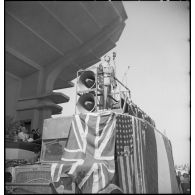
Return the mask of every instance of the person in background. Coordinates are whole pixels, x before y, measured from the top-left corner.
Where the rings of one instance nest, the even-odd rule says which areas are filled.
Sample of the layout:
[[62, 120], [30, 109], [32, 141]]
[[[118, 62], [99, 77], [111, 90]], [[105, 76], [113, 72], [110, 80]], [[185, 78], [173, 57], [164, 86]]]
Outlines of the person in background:
[[179, 188], [180, 192], [184, 193], [183, 192], [181, 186], [181, 181], [180, 176], [181, 178], [181, 173], [182, 172], [178, 171], [176, 177]]
[[29, 133], [28, 135], [27, 130], [25, 126], [23, 124], [21, 127], [21, 130], [18, 134], [18, 138], [25, 142], [27, 142], [29, 137]]
[[190, 186], [189, 175], [187, 173], [183, 173], [183, 178], [181, 182], [181, 187], [183, 191], [183, 193], [188, 194], [190, 193]]
[[18, 134], [16, 129], [13, 133], [13, 137], [15, 143], [16, 142], [18, 141]]
[[30, 134], [28, 140], [26, 141], [31, 142], [33, 142], [34, 141], [33, 136], [34, 135]]
[[17, 136], [21, 131], [21, 129], [22, 125], [20, 125], [17, 129]]
[[33, 140], [36, 140], [40, 138], [39, 129], [34, 130], [36, 129], [32, 129], [33, 136]]
[[177, 179], [178, 186], [181, 184], [180, 175], [181, 174], [179, 170], [176, 175], [176, 179]]

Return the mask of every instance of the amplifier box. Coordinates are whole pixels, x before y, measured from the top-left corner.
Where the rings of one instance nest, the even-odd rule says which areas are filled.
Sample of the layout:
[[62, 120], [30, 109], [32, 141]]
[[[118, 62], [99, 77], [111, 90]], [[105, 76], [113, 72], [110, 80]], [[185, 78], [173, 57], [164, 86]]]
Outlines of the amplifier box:
[[[63, 192], [75, 193], [75, 183], [73, 183], [72, 178], [65, 174], [62, 175], [59, 182], [53, 183], [51, 181], [51, 164], [39, 164], [35, 165], [30, 165], [14, 167], [10, 167], [6, 169], [6, 176], [10, 176], [5, 180], [9, 179], [8, 183], [6, 183], [6, 189], [9, 194], [10, 190], [15, 194], [37, 194], [35, 193], [42, 194], [52, 194], [59, 190]], [[55, 185], [53, 186], [53, 188], [51, 184]]]
[[60, 161], [65, 147], [68, 139], [70, 128], [72, 120], [72, 116], [67, 116], [69, 117], [62, 117], [46, 119], [44, 120], [43, 129], [42, 142], [42, 146], [40, 160], [42, 162], [58, 162]]

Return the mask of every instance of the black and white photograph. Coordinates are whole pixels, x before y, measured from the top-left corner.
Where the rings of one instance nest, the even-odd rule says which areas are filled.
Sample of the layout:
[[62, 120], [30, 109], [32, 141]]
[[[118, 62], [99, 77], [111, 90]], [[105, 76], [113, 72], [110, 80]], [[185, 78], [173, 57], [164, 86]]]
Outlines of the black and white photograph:
[[191, 1], [110, 1], [4, 1], [4, 194], [118, 194], [191, 194], [191, 21]]

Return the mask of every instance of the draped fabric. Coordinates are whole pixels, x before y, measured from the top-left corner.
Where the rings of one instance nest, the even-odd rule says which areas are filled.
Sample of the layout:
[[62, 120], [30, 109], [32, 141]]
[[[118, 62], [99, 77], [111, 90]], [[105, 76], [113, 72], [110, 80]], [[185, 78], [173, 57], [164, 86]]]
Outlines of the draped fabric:
[[170, 173], [171, 181], [171, 185], [172, 193], [179, 193], [178, 183], [176, 181], [176, 170], [175, 172], [173, 157], [171, 143], [169, 139], [168, 141], [168, 138], [164, 136], [163, 135], [163, 139], [165, 146], [165, 147], [167, 154], [168, 162], [169, 166], [169, 170], [171, 174]]
[[[137, 120], [135, 118], [134, 122], [139, 124], [138, 126], [142, 125], [141, 126], [141, 130], [137, 129], [137, 130], [141, 136], [142, 137], [141, 142], [142, 140], [143, 162], [143, 166], [145, 174], [144, 173], [145, 188], [145, 192], [153, 194], [158, 193], [158, 170], [157, 145], [156, 141], [154, 128], [148, 124]], [[141, 131], [141, 135], [140, 133]]]
[[159, 193], [179, 193], [174, 166], [171, 144], [167, 137], [166, 137], [152, 126], [146, 122], [142, 120], [132, 116], [124, 115], [117, 115], [116, 134], [116, 171], [115, 178], [119, 178], [116, 182], [123, 191], [125, 193], [148, 193], [152, 194]]
[[147, 122], [127, 114], [116, 114], [110, 111], [111, 112], [79, 114], [73, 117], [67, 146], [64, 148], [64, 152], [60, 163], [52, 165], [51, 176], [52, 174], [52, 181], [58, 181], [62, 174], [66, 173], [70, 175], [83, 193], [97, 193], [104, 190], [110, 184], [114, 183], [125, 193], [148, 193], [152, 194], [157, 193], [179, 193], [178, 185], [177, 184], [171, 145], [169, 139]]
[[157, 131], [155, 131], [155, 135], [157, 144], [157, 150], [158, 168], [158, 192], [161, 193], [180, 193], [179, 190], [176, 178], [176, 171], [175, 173], [173, 158], [172, 153], [172, 149], [170, 143], [170, 142], [167, 137], [166, 137]]
[[117, 156], [116, 158], [117, 166], [116, 173], [118, 178], [117, 183], [123, 191], [125, 193], [131, 193], [135, 192], [135, 183], [133, 169], [134, 171], [133, 164], [133, 136], [132, 119], [130, 116], [120, 115], [117, 116], [116, 129], [116, 150], [115, 152]]
[[72, 177], [73, 177], [79, 188], [81, 189], [82, 193], [96, 193], [106, 187], [112, 179], [115, 171], [114, 157], [114, 153], [115, 139], [114, 132], [116, 120], [115, 114], [110, 112], [104, 112], [95, 114], [91, 113], [76, 115], [73, 117], [71, 127], [69, 138], [67, 145], [64, 149], [64, 153], [61, 159], [62, 163], [58, 170], [54, 168], [52, 173], [53, 180], [59, 180], [60, 174], [65, 171]]
[[137, 186], [136, 193], [148, 193], [152, 194], [159, 193], [179, 193], [178, 185], [177, 184], [173, 158], [171, 145], [169, 139], [165, 136], [159, 131], [148, 123], [141, 120], [133, 117], [134, 139], [134, 150], [135, 178]]

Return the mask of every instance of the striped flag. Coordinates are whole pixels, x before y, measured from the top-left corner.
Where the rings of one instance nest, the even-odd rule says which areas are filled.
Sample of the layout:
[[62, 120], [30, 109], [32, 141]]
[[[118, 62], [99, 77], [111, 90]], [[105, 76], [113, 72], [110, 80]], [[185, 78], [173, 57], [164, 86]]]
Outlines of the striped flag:
[[158, 192], [161, 193], [179, 193], [179, 191], [176, 179], [176, 175], [174, 167], [174, 163], [172, 153], [172, 149], [170, 143], [170, 142], [167, 137], [166, 137], [159, 132], [157, 131], [155, 131], [155, 135], [157, 144], [157, 148], [158, 166]]
[[117, 115], [116, 130], [116, 150], [115, 152], [117, 156], [117, 169], [116, 174], [118, 178], [118, 182], [117, 182], [119, 186], [123, 191], [125, 193], [134, 193], [135, 191], [134, 169], [133, 166], [134, 162], [133, 161], [134, 158], [133, 153], [133, 134], [132, 121], [132, 117], [127, 115]]
[[[114, 132], [116, 120], [116, 115], [109, 111], [110, 112], [98, 113], [91, 113], [76, 115], [73, 117], [71, 127], [70, 133], [67, 145], [64, 149], [64, 153], [61, 159], [63, 164], [63, 168], [59, 167], [58, 170], [54, 169], [53, 172], [53, 179], [54, 177], [57, 181], [64, 169], [68, 169], [67, 173], [74, 178], [76, 183], [83, 193], [96, 193], [105, 188], [107, 184], [109, 184], [113, 177], [115, 171], [114, 156], [115, 135]], [[62, 170], [59, 172], [60, 168]]]
[[136, 118], [133, 119], [134, 135], [134, 157], [135, 171], [136, 189], [136, 193], [179, 193], [178, 185], [177, 184], [172, 153], [172, 150], [169, 139], [160, 132], [148, 123]]
[[135, 185], [136, 191], [136, 193], [146, 193], [146, 176], [144, 166], [144, 157], [146, 156], [143, 151], [144, 149], [144, 145], [143, 147], [144, 142], [144, 138], [143, 140], [144, 135], [141, 130], [141, 120], [137, 118], [133, 117], [132, 118], [133, 133], [134, 151], [134, 165], [135, 179], [136, 187]]
[[117, 115], [116, 132], [116, 166], [116, 173], [118, 180], [117, 185], [122, 189], [124, 193], [152, 193], [150, 194], [159, 193], [179, 193], [174, 166], [171, 144], [167, 137], [166, 137], [147, 122], [136, 117], [125, 115]]

